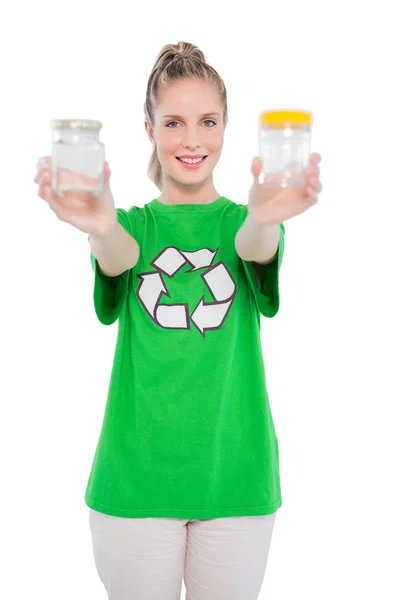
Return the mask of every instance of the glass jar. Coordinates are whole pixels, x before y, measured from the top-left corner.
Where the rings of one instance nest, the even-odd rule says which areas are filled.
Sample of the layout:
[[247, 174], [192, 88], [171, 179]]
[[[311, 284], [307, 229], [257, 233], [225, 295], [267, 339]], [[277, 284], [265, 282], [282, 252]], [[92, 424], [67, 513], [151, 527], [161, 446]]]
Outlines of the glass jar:
[[309, 164], [311, 141], [312, 114], [308, 111], [284, 110], [271, 110], [260, 113], [259, 140], [259, 153], [262, 163], [262, 171], [264, 175], [264, 181], [280, 187], [297, 186], [305, 187], [306, 183], [306, 171]]
[[104, 145], [99, 139], [100, 130], [103, 124], [99, 121], [80, 119], [56, 120], [51, 121], [52, 133], [52, 190], [57, 195], [62, 196], [64, 192], [89, 192], [94, 195], [98, 195], [103, 191], [105, 150]]

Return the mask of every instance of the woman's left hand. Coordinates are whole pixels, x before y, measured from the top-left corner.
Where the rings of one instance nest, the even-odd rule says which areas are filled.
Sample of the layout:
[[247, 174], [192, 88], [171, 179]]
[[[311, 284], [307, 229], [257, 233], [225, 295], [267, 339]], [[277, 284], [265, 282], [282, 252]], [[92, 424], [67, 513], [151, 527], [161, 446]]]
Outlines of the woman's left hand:
[[309, 208], [317, 203], [318, 199], [318, 195], [322, 190], [322, 186], [319, 178], [320, 170], [318, 165], [322, 159], [319, 154], [314, 153], [310, 155], [309, 166], [305, 173], [306, 179], [306, 183], [304, 187], [292, 187], [282, 188], [279, 186], [274, 186], [274, 181], [279, 175], [265, 177], [263, 183], [259, 183], [259, 178], [262, 168], [262, 163], [259, 157], [254, 158], [252, 164], [251, 171], [254, 177], [253, 183], [249, 193], [248, 212], [253, 221], [260, 225], [267, 225], [278, 224], [290, 218], [302, 213]]

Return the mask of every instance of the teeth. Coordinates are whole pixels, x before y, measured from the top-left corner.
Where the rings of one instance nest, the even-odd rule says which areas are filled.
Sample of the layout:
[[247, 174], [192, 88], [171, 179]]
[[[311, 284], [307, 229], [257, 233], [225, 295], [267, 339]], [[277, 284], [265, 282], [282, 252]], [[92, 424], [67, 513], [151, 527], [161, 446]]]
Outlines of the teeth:
[[189, 159], [183, 158], [185, 159], [180, 158], [181, 161], [186, 163], [193, 164], [200, 162], [201, 162], [202, 158], [196, 159]]

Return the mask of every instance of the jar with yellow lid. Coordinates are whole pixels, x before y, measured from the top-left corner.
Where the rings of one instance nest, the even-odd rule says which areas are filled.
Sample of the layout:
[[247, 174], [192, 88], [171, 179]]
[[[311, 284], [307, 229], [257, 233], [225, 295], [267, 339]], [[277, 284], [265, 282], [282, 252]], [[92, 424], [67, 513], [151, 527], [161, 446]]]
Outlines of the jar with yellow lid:
[[306, 173], [309, 163], [311, 140], [312, 114], [307, 111], [297, 110], [271, 110], [262, 112], [260, 116], [259, 139], [259, 153], [262, 163], [262, 171], [264, 175], [264, 181], [271, 181], [272, 185], [281, 187], [296, 186], [304, 187], [306, 183]]
[[52, 133], [52, 190], [57, 195], [62, 196], [64, 192], [88, 192], [97, 196], [102, 192], [103, 186], [105, 151], [104, 145], [98, 137], [103, 124], [99, 121], [83, 119], [70, 119], [68, 120], [55, 120], [51, 121]]

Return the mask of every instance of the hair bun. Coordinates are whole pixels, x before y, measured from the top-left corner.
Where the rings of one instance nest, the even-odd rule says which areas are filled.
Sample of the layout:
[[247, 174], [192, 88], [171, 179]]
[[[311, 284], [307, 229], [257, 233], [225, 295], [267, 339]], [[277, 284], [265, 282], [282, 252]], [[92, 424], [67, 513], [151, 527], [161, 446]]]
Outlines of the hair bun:
[[177, 44], [169, 44], [165, 45], [156, 60], [154, 68], [165, 68], [165, 66], [174, 61], [176, 62], [182, 59], [193, 59], [206, 63], [206, 58], [203, 52], [196, 46], [190, 43], [181, 41]]
[[189, 58], [191, 54], [190, 50], [189, 52], [180, 50], [177, 50], [173, 53], [172, 54], [171, 59], [182, 58]]

